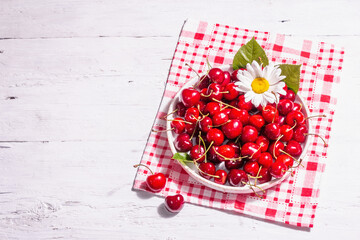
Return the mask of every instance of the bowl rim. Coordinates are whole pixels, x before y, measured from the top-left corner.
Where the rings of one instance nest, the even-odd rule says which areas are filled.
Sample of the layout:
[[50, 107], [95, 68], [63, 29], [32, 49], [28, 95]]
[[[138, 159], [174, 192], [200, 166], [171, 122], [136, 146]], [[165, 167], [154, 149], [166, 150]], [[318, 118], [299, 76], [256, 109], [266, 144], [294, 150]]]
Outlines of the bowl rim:
[[[186, 164], [181, 164], [179, 161], [175, 160], [178, 164], [180, 164], [185, 171], [194, 179], [198, 182], [203, 185], [222, 192], [229, 193], [233, 193], [242, 194], [251, 193], [255, 191], [262, 191], [258, 188], [252, 188], [247, 185], [239, 187], [236, 187], [228, 185], [224, 185], [218, 184], [210, 180], [204, 178], [192, 169]], [[190, 87], [197, 81], [197, 77], [194, 77], [184, 84], [179, 90], [170, 102], [167, 114], [171, 114], [174, 110], [176, 105], [177, 104], [181, 93], [183, 89]], [[265, 190], [279, 184], [290, 176], [291, 172], [287, 171], [282, 178], [274, 179], [268, 182], [261, 184], [256, 185], [260, 187]], [[173, 132], [169, 129], [171, 129], [171, 121], [167, 121], [166, 125], [167, 133], [167, 138], [172, 154], [178, 153], [173, 143], [174, 139]], [[297, 159], [304, 159], [307, 152], [307, 149], [310, 143], [309, 138], [310, 140], [311, 135], [308, 135], [304, 143], [302, 144], [303, 150], [301, 154]], [[307, 115], [305, 116], [309, 116], [310, 112], [302, 97], [296, 94], [296, 100], [302, 104], [302, 108], [301, 111]], [[230, 65], [225, 65], [215, 66], [218, 68], [228, 71], [230, 70], [233, 71], [231, 63]], [[311, 130], [311, 122], [306, 118], [305, 125]]]

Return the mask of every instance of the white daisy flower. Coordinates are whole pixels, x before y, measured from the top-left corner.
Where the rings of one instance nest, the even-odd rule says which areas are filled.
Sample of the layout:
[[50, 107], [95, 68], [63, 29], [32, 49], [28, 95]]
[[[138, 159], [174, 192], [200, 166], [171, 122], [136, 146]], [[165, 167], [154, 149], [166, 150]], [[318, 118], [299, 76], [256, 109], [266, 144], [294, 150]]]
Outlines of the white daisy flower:
[[247, 102], [251, 101], [254, 106], [257, 107], [260, 105], [265, 106], [269, 103], [273, 103], [279, 100], [280, 94], [285, 96], [286, 92], [284, 89], [285, 84], [282, 80], [287, 77], [281, 75], [281, 69], [276, 66], [272, 63], [269, 63], [264, 69], [254, 60], [250, 65], [249, 62], [246, 66], [246, 70], [239, 70], [237, 74], [239, 81], [235, 83], [238, 91], [245, 93], [245, 101]]

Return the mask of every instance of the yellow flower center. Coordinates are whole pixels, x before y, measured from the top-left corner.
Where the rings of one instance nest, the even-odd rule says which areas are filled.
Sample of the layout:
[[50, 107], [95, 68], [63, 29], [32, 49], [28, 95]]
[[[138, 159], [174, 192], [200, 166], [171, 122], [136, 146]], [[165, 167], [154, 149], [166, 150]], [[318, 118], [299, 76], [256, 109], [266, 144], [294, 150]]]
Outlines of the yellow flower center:
[[259, 77], [261, 78], [256, 78], [252, 81], [251, 86], [253, 91], [256, 93], [260, 94], [266, 92], [269, 88], [269, 82], [264, 78], [263, 78]]

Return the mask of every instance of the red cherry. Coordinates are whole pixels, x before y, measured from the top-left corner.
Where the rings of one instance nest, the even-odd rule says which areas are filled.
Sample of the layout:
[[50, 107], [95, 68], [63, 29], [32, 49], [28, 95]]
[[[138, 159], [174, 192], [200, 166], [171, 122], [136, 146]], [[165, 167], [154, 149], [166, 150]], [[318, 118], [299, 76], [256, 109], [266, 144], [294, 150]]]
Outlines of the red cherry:
[[201, 112], [205, 112], [204, 111], [206, 104], [203, 100], [200, 100], [196, 106], [194, 107], [200, 110]]
[[302, 152], [302, 148], [300, 144], [296, 141], [292, 140], [290, 140], [286, 146], [285, 148], [285, 152], [286, 152], [292, 156], [295, 157], [300, 156]]
[[225, 86], [231, 82], [231, 76], [229, 72], [228, 71], [224, 71], [224, 80], [221, 85], [224, 86]]
[[247, 125], [243, 127], [242, 132], [241, 139], [243, 143], [251, 142], [255, 142], [258, 136], [258, 131], [255, 127], [250, 125]]
[[229, 115], [231, 111], [231, 109], [229, 108], [225, 108], [227, 109], [223, 109], [222, 112], [223, 112], [227, 115]]
[[195, 89], [190, 87], [191, 88], [187, 88], [182, 91], [180, 97], [181, 101], [184, 105], [184, 106], [188, 108], [196, 105], [200, 100], [200, 93], [196, 90]]
[[262, 112], [261, 112], [264, 119], [267, 123], [278, 122], [279, 115], [278, 110], [274, 107], [270, 105], [266, 105], [262, 110]]
[[261, 153], [260, 148], [257, 144], [250, 142], [248, 142], [243, 145], [241, 149], [241, 156], [243, 157], [247, 157], [249, 160], [254, 161], [255, 161], [260, 157]]
[[261, 147], [261, 149], [260, 147], [261, 152], [266, 152], [268, 150], [269, 144], [269, 140], [264, 136], [260, 135], [256, 140], [255, 143]]
[[280, 178], [286, 173], [287, 169], [286, 165], [283, 162], [279, 161], [275, 161], [269, 169], [271, 175], [275, 178]]
[[247, 174], [246, 175], [245, 171], [237, 169], [231, 169], [228, 175], [228, 181], [231, 186], [244, 186], [249, 180]]
[[175, 213], [180, 212], [184, 205], [184, 199], [182, 195], [180, 194], [176, 194], [178, 195], [171, 196], [167, 196], [165, 199], [165, 206], [167, 210], [173, 213]]
[[176, 107], [177, 111], [177, 115], [181, 117], [184, 117], [185, 116], [186, 108], [182, 102], [178, 102], [180, 103], [177, 103]]
[[242, 124], [240, 120], [236, 119], [230, 119], [228, 123], [224, 124], [221, 128], [223, 132], [228, 139], [234, 139], [238, 137], [242, 132]]
[[[225, 166], [227, 170], [236, 169], [238, 169], [242, 167], [244, 162], [243, 160], [237, 160], [235, 161], [225, 161]], [[236, 154], [235, 157], [238, 157]]]
[[258, 160], [258, 163], [263, 166], [263, 167], [268, 168], [273, 164], [273, 159], [272, 155], [268, 152], [262, 152]]
[[213, 123], [210, 117], [207, 116], [203, 118], [202, 119], [199, 123], [199, 127], [202, 132], [207, 133], [212, 127]]
[[253, 126], [254, 126], [259, 132], [261, 128], [265, 125], [265, 121], [263, 117], [262, 116], [257, 114], [258, 115], [252, 115], [249, 119], [249, 124]]
[[285, 124], [285, 116], [281, 115], [279, 115], [279, 119], [278, 124], [281, 126]]
[[291, 112], [287, 114], [285, 121], [287, 125], [292, 126], [294, 126], [296, 124], [302, 124], [304, 122], [305, 118], [303, 114], [299, 111], [291, 111]]
[[272, 177], [268, 168], [262, 168], [259, 173], [259, 177], [260, 177], [262, 178], [258, 178], [257, 181], [258, 183], [262, 184], [270, 181]]
[[217, 113], [212, 117], [212, 121], [214, 126], [218, 126], [221, 125], [225, 123], [229, 120], [228, 115], [223, 111], [221, 111]]
[[239, 119], [243, 125], [247, 125], [249, 121], [250, 116], [248, 112], [246, 110], [240, 109], [241, 110], [235, 109], [231, 109], [230, 113], [229, 114], [229, 118], [232, 119]]
[[281, 151], [283, 151], [285, 146], [284, 145], [282, 142], [278, 141], [271, 143], [268, 150], [269, 153], [273, 155], [274, 158], [277, 158], [281, 153]]
[[204, 88], [200, 90], [200, 100], [206, 102], [210, 101], [209, 100], [207, 96], [207, 92], [208, 88]]
[[196, 145], [191, 148], [193, 149], [191, 149], [189, 154], [191, 159], [194, 160], [199, 163], [203, 162], [205, 159], [205, 150], [203, 146], [199, 145]]
[[217, 151], [218, 153], [218, 160], [223, 161], [231, 159], [233, 159], [235, 155], [235, 151], [231, 146], [227, 145], [222, 145], [221, 147], [220, 145]]
[[197, 124], [195, 123], [186, 123], [185, 126], [185, 133], [189, 134], [190, 136], [195, 132], [197, 128]]
[[213, 143], [213, 145], [217, 146], [221, 145], [224, 141], [224, 135], [222, 131], [218, 129], [214, 128], [213, 128], [209, 130], [206, 136], [206, 139], [208, 143], [214, 142]]
[[219, 146], [211, 146], [211, 147], [207, 154], [207, 159], [213, 163], [216, 164], [220, 163], [219, 158], [218, 160], [218, 155], [217, 153]]
[[264, 130], [264, 134], [268, 139], [272, 140], [276, 140], [280, 135], [281, 131], [280, 127], [278, 123], [270, 123], [266, 125]]
[[294, 102], [295, 100], [296, 95], [295, 95], [294, 91], [293, 91], [289, 89], [288, 89], [286, 94], [284, 98], [283, 96], [284, 99], [288, 99]]
[[218, 177], [214, 177], [214, 182], [219, 184], [224, 185], [226, 183], [227, 179], [227, 172], [223, 170], [220, 169], [215, 172], [215, 176], [219, 176]]
[[253, 103], [252, 105], [251, 101], [247, 102], [245, 102], [245, 97], [244, 95], [240, 95], [238, 98], [238, 108], [243, 109], [249, 111], [251, 111], [253, 108]]
[[209, 162], [203, 162], [199, 164], [199, 174], [203, 177], [207, 179], [211, 179], [214, 174], [215, 174], [216, 170], [215, 165], [213, 163]]
[[208, 97], [208, 99], [213, 100], [221, 100], [223, 96], [222, 89], [221, 85], [216, 83], [211, 83], [208, 88], [206, 93]]
[[204, 110], [204, 114], [209, 114], [210, 116], [211, 117], [215, 115], [216, 113], [220, 111], [220, 107], [219, 103], [215, 102], [210, 102], [208, 103], [207, 103]]
[[174, 119], [173, 119], [170, 125], [172, 130], [177, 134], [179, 134], [183, 132], [184, 132], [185, 128], [185, 124], [186, 125], [183, 119], [181, 118], [176, 118]]
[[279, 113], [283, 115], [287, 115], [289, 112], [293, 110], [294, 104], [291, 100], [287, 99], [283, 99], [279, 101], [278, 108]]
[[239, 70], [247, 70], [245, 69], [238, 69], [234, 71], [233, 71], [231, 75], [231, 80], [234, 82], [239, 81], [238, 77], [237, 79], [237, 74]]
[[240, 154], [240, 145], [234, 142], [231, 141], [226, 144], [230, 146], [234, 149], [235, 153], [236, 154]]
[[252, 176], [256, 176], [259, 170], [259, 166], [258, 162], [254, 161], [249, 161], [245, 163], [244, 167], [244, 171]]
[[295, 129], [292, 137], [293, 139], [294, 140], [300, 143], [301, 143], [305, 142], [306, 138], [305, 133], [309, 132], [308, 131], [307, 127], [305, 125], [301, 124], [302, 125], [297, 126]]
[[[285, 85], [283, 88], [287, 93], [288, 88], [286, 84]], [[280, 93], [280, 99], [284, 99], [285, 96], [286, 96], [286, 93], [285, 94], [285, 95], [282, 95]]]
[[234, 83], [230, 83], [225, 86], [223, 91], [226, 93], [223, 94], [223, 98], [224, 98], [229, 101], [234, 100], [239, 95], [239, 91], [236, 90], [236, 87]]
[[194, 107], [191, 107], [187, 109], [185, 115], [185, 120], [192, 123], [196, 123], [198, 121], [199, 117], [200, 114], [198, 109]]
[[287, 166], [285, 167], [289, 168], [293, 166], [294, 159], [289, 156], [285, 154], [282, 154], [278, 156], [276, 160], [276, 161], [280, 161], [282, 162]]
[[185, 152], [190, 151], [193, 145], [190, 139], [190, 135], [186, 133], [180, 133], [176, 138], [174, 142], [174, 145], [177, 151], [181, 152]]
[[213, 68], [209, 71], [208, 75], [211, 81], [218, 84], [222, 84], [224, 80], [225, 76], [224, 77], [224, 73], [221, 69], [217, 68]]
[[286, 142], [292, 139], [293, 135], [293, 129], [288, 125], [282, 125], [280, 128], [281, 135], [283, 135], [280, 140]]
[[146, 180], [147, 187], [152, 191], [154, 192], [158, 192], [162, 190], [165, 187], [166, 183], [166, 178], [164, 174], [162, 173], [155, 173], [147, 166], [143, 164], [136, 164], [138, 165], [134, 165], [134, 169], [140, 166], [146, 167], [150, 172], [152, 174], [148, 176]]
[[298, 103], [294, 103], [294, 105], [292, 109], [294, 111], [301, 111], [302, 107], [302, 105]]
[[201, 77], [198, 83], [198, 85], [197, 85], [200, 90], [201, 90], [208, 87], [211, 82], [209, 77], [206, 75], [205, 75]]

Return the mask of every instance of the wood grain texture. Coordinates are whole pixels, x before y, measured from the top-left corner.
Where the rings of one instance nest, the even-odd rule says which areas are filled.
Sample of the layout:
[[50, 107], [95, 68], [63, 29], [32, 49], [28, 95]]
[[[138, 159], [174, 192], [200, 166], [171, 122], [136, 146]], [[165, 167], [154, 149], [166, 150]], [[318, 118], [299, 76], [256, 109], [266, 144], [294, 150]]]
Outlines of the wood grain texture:
[[[0, 239], [230, 239], [237, 238], [262, 239], [266, 236], [271, 239], [358, 239], [360, 234], [357, 224], [360, 219], [360, 178], [357, 173], [360, 169], [359, 155], [360, 79], [358, 65], [360, 30], [356, 25], [360, 19], [358, 1], [303, 1], [291, 3], [287, 1], [164, 1], [122, 1], [108, 0], [84, 1], [21, 1], [2, 0], [0, 6], [0, 149]], [[141, 192], [130, 191], [136, 171], [131, 166], [139, 162], [162, 95], [177, 39], [183, 23], [188, 18], [204, 19], [255, 29], [284, 33], [337, 44], [346, 48], [342, 83], [337, 90], [338, 102], [328, 154], [328, 163], [322, 181], [321, 195], [314, 228], [307, 230], [189, 204], [178, 215], [170, 215], [163, 208], [163, 199]]]

